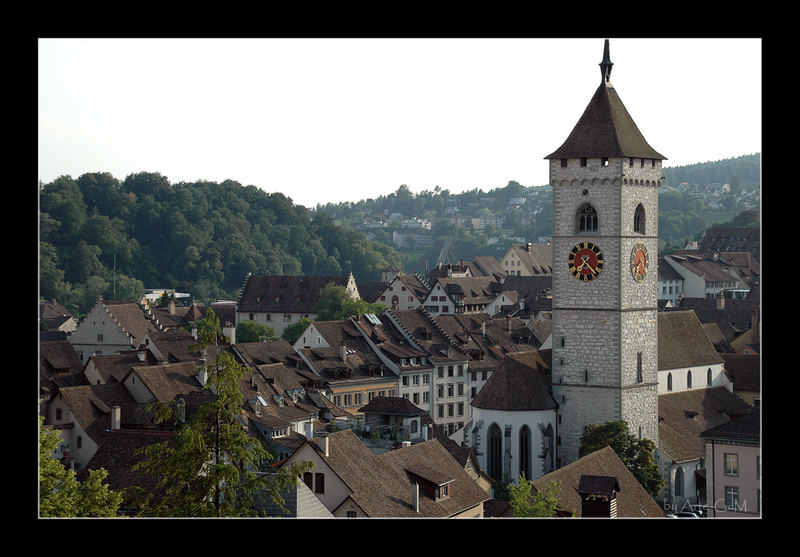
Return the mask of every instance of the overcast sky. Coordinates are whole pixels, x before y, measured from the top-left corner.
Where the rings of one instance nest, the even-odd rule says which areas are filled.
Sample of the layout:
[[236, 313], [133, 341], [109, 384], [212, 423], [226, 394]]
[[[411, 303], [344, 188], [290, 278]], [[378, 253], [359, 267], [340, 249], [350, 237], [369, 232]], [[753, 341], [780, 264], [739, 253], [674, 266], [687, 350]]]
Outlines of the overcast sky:
[[[604, 37], [592, 39], [39, 39], [39, 178], [46, 183], [64, 174], [76, 178], [85, 172], [109, 172], [120, 180], [139, 171], [159, 172], [171, 182], [230, 179], [271, 192], [281, 192], [304, 206], [389, 195], [404, 183], [415, 193], [440, 187], [455, 193], [476, 188], [488, 191], [514, 180], [527, 187], [548, 183], [547, 156], [564, 142], [599, 85]], [[649, 144], [675, 166], [761, 152], [761, 39], [617, 39], [611, 38], [612, 84]]]

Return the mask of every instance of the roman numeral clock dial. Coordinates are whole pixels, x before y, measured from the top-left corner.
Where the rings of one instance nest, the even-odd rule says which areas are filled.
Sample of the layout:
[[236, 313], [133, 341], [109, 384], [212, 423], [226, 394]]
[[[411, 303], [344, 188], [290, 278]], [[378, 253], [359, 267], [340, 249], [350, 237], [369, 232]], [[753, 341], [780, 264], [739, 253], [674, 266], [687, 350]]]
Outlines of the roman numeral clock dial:
[[592, 242], [580, 242], [573, 247], [568, 256], [568, 266], [570, 271], [576, 279], [586, 282], [593, 280], [599, 275], [603, 268], [604, 260], [602, 250]]

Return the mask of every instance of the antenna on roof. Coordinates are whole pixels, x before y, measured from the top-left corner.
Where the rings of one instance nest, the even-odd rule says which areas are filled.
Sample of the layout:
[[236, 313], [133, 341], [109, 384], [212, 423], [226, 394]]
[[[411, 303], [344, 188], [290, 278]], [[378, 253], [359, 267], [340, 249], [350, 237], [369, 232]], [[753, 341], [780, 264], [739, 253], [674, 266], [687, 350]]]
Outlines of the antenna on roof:
[[604, 48], [603, 59], [600, 64], [602, 78], [602, 82], [610, 82], [610, 77], [611, 71], [613, 64], [610, 60], [609, 45], [609, 40], [605, 38]]

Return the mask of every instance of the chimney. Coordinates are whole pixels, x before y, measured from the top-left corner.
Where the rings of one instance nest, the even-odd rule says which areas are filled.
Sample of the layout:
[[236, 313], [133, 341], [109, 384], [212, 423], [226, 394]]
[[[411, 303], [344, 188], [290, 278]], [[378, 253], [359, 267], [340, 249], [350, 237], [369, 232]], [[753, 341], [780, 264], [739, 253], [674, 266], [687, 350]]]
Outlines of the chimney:
[[207, 367], [207, 353], [205, 349], [203, 349], [201, 355], [200, 363], [200, 367], [196, 376], [201, 386], [205, 387], [207, 380], [208, 376]]
[[532, 246], [531, 242], [527, 242], [526, 246], [526, 250], [529, 254], [531, 252], [531, 248]]
[[347, 363], [347, 351], [346, 346], [343, 341], [340, 345], [340, 354], [341, 358], [344, 363]]
[[186, 409], [185, 400], [181, 397], [179, 397], [176, 402], [177, 402], [177, 410], [179, 418], [181, 423], [185, 423], [186, 417]]
[[582, 475], [579, 480], [578, 488], [578, 492], [581, 498], [581, 517], [591, 517], [617, 518], [617, 507], [616, 494], [620, 490], [619, 483], [616, 477]]
[[314, 437], [314, 435], [313, 422], [306, 422], [305, 425], [305, 436], [308, 440]]
[[174, 315], [176, 310], [176, 307], [175, 302], [173, 298], [170, 298], [168, 304], [169, 315]]
[[716, 309], [719, 310], [724, 310], [725, 308], [725, 297], [723, 293], [719, 292], [716, 296]]
[[116, 401], [115, 401], [111, 409], [111, 430], [119, 430], [121, 422], [121, 408]]
[[191, 330], [191, 335], [194, 340], [197, 340], [197, 327], [195, 326], [193, 326]]
[[484, 321], [482, 321], [481, 326], [481, 334], [484, 339], [486, 336], [486, 322]]
[[318, 443], [323, 452], [324, 456], [329, 457], [329, 436], [328, 432], [318, 432], [317, 436], [319, 440], [318, 439]]
[[419, 511], [419, 484], [416, 482], [414, 482], [412, 497], [413, 510], [418, 513]]

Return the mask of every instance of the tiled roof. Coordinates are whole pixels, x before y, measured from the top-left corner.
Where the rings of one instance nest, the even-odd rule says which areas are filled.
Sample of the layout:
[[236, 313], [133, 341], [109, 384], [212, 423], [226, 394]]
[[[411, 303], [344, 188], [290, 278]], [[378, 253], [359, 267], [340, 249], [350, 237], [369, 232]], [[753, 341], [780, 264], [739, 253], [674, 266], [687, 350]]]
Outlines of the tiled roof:
[[536, 492], [544, 492], [549, 484], [554, 481], [560, 481], [559, 508], [574, 512], [575, 517], [582, 517], [581, 498], [578, 490], [581, 477], [590, 475], [616, 478], [620, 489], [616, 492], [617, 510], [617, 518], [638, 518], [665, 517], [665, 512], [661, 507], [647, 492], [610, 447], [605, 447], [541, 477], [533, 481]]
[[39, 343], [39, 355], [41, 366], [47, 370], [50, 374], [67, 374], [80, 373], [83, 368], [83, 363], [72, 345], [69, 341], [43, 341]]
[[555, 151], [544, 159], [571, 158], [631, 157], [664, 160], [664, 156], [654, 150], [647, 142], [631, 117], [613, 86], [605, 80], [597, 89], [581, 117], [564, 143]]
[[[351, 430], [344, 430], [328, 435], [329, 455], [324, 457], [317, 437], [308, 441], [352, 492], [351, 499], [370, 517], [448, 517], [482, 504], [489, 497], [437, 440], [430, 440], [375, 456]], [[421, 481], [448, 482], [450, 496], [436, 501], [420, 487], [420, 501], [418, 514], [413, 508], [414, 480]]]
[[553, 257], [553, 248], [551, 244], [512, 244], [510, 247], [516, 254], [531, 274], [535, 276], [552, 275]]
[[197, 362], [190, 361], [188, 362], [167, 363], [156, 365], [141, 365], [132, 367], [132, 372], [135, 372], [158, 402], [168, 402], [174, 400], [180, 395], [203, 392], [203, 388], [196, 377], [199, 366]]
[[694, 389], [658, 395], [659, 432], [658, 449], [677, 462], [681, 462], [701, 458], [705, 455], [705, 446], [700, 436], [702, 432], [727, 422], [733, 416], [741, 415], [751, 407], [746, 402], [725, 387], [712, 387], [701, 389]]
[[132, 345], [138, 345], [144, 337], [146, 333], [159, 330], [159, 326], [155, 324], [153, 320], [146, 317], [145, 310], [137, 303], [129, 303], [104, 301], [104, 306], [106, 310], [115, 320], [133, 339]]
[[[548, 392], [549, 385], [546, 366], [538, 356], [532, 359], [528, 357], [519, 359], [509, 356], [502, 360], [499, 366], [490, 376], [488, 380], [471, 402], [472, 406], [485, 409], [511, 411], [542, 410], [555, 409], [557, 405]], [[527, 363], [532, 363], [540, 368], [532, 367]]]
[[137, 352], [133, 351], [129, 351], [118, 354], [112, 355], [92, 355], [89, 360], [94, 366], [105, 382], [111, 381], [121, 383], [134, 365], [141, 365]]
[[761, 357], [756, 354], [744, 354], [722, 353], [721, 356], [724, 361], [724, 369], [726, 374], [733, 384], [734, 391], [760, 391]]
[[336, 285], [346, 287], [348, 282], [348, 276], [259, 276], [251, 275], [248, 279], [238, 302], [237, 311], [244, 312], [313, 313], [313, 308], [319, 299], [320, 292], [328, 283], [332, 282]]
[[701, 436], [706, 439], [716, 439], [743, 442], [759, 442], [761, 429], [760, 408], [756, 406], [752, 408], [742, 416], [736, 417], [725, 423], [702, 432]]
[[658, 370], [664, 370], [722, 363], [722, 359], [715, 349], [713, 344], [702, 328], [701, 324], [694, 312], [690, 311], [658, 312]]
[[366, 414], [378, 414], [408, 416], [417, 416], [428, 412], [416, 406], [408, 399], [401, 397], [396, 397], [376, 396], [366, 405], [360, 408], [359, 412]]

